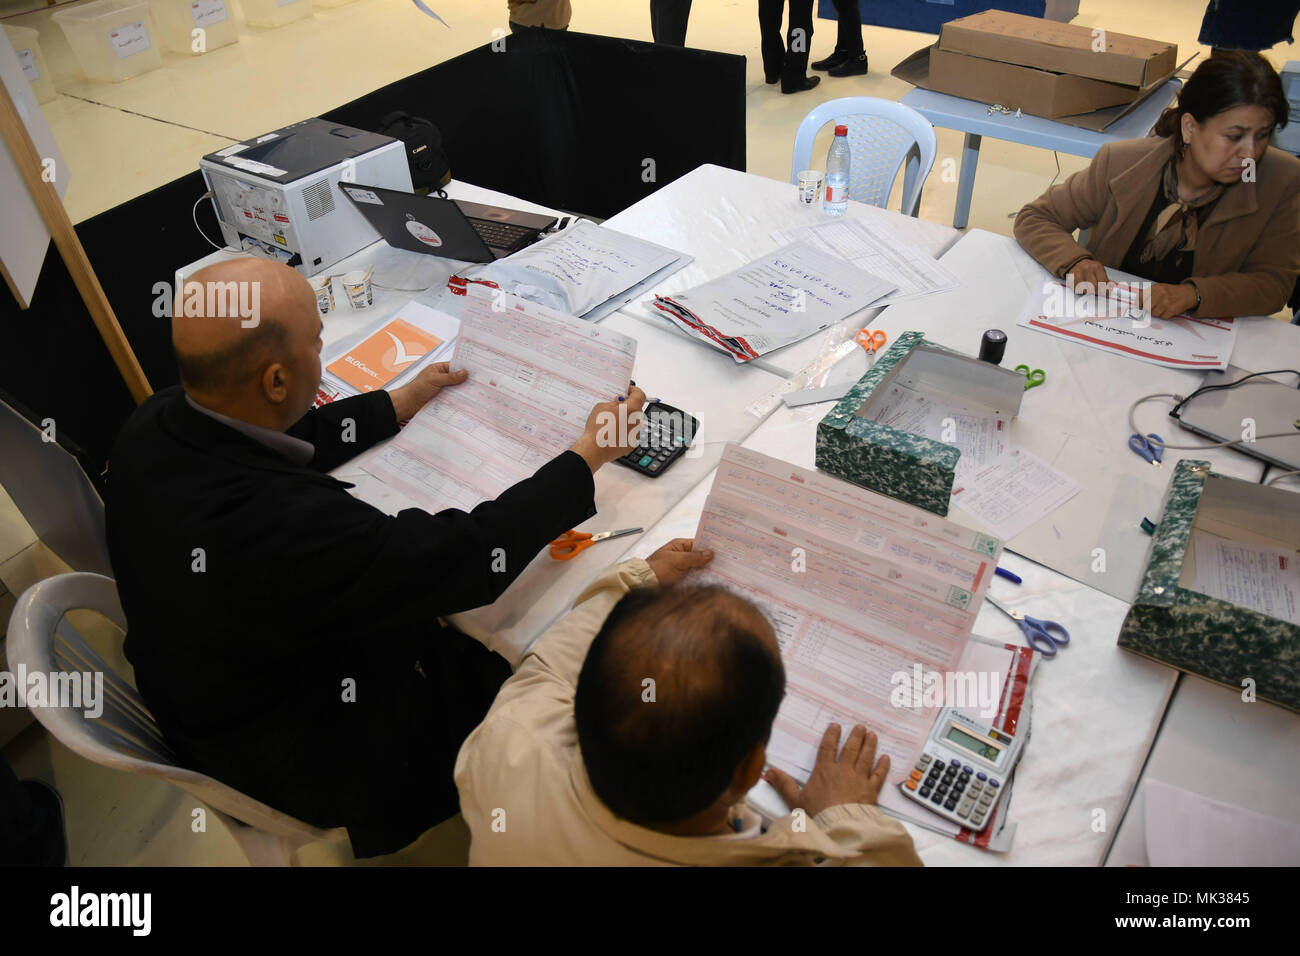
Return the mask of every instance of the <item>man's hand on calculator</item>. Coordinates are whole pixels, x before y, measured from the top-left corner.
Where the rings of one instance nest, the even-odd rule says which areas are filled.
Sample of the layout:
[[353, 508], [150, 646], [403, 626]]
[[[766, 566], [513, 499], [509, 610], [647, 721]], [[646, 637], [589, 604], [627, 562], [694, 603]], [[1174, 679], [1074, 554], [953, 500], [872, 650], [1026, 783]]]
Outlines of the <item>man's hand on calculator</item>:
[[802, 788], [787, 774], [775, 768], [768, 768], [763, 775], [791, 809], [801, 808], [812, 817], [831, 807], [848, 804], [875, 805], [889, 773], [890, 760], [886, 754], [875, 760], [878, 737], [861, 724], [853, 726], [842, 750], [838, 747], [842, 730], [839, 724], [831, 724], [823, 735], [815, 765], [806, 785]]

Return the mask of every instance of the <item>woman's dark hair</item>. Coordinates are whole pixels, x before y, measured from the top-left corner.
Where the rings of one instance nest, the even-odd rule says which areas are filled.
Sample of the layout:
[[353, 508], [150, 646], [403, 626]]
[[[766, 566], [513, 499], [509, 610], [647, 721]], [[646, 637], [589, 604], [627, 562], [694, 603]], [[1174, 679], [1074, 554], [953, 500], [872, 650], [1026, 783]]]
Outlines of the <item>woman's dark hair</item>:
[[1177, 104], [1163, 111], [1152, 133], [1165, 137], [1179, 136], [1182, 114], [1189, 113], [1200, 123], [1225, 111], [1244, 105], [1260, 106], [1273, 114], [1278, 128], [1285, 126], [1288, 119], [1289, 106], [1278, 74], [1271, 64], [1257, 53], [1237, 50], [1218, 51], [1199, 66], [1181, 89]]

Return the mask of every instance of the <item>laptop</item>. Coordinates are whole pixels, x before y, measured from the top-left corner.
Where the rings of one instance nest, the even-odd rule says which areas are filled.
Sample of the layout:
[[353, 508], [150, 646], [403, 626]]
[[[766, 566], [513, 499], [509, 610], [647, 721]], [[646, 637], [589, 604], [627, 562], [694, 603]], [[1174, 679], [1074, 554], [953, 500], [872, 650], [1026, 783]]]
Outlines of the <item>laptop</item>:
[[1206, 374], [1200, 387], [1213, 386], [1217, 388], [1188, 399], [1178, 414], [1170, 413], [1183, 428], [1214, 441], [1242, 440], [1246, 419], [1253, 421], [1256, 435], [1279, 434], [1283, 437], [1233, 444], [1232, 448], [1285, 470], [1300, 470], [1300, 408], [1300, 390], [1262, 375], [1231, 389], [1221, 387], [1237, 381], [1251, 373], [1230, 364], [1224, 372], [1213, 371]]
[[557, 218], [499, 207], [422, 195], [352, 182], [339, 182], [339, 188], [388, 243], [394, 247], [467, 262], [488, 262], [501, 258], [535, 242], [556, 223]]

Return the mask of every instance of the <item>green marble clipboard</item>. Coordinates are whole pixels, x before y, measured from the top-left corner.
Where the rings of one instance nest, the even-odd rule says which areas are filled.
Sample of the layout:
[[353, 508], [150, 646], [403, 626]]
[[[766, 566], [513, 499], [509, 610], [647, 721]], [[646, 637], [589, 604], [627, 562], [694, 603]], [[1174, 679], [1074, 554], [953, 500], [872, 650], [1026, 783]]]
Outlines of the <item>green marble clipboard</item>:
[[[947, 516], [959, 451], [955, 446], [860, 417], [858, 413], [881, 385], [888, 383], [914, 350], [922, 347], [933, 352], [945, 353], [965, 364], [978, 361], [972, 357], [925, 340], [919, 331], [903, 332], [868, 371], [819, 423], [816, 437], [815, 464], [820, 470], [942, 516]], [[1011, 418], [1018, 412], [1020, 398], [1023, 394], [1023, 376], [986, 363], [979, 363], [980, 375], [1002, 381], [1005, 411]]]
[[1290, 525], [1292, 532], [1300, 519], [1286, 517], [1276, 509], [1288, 509], [1292, 516], [1300, 514], [1300, 499], [1293, 493], [1214, 474], [1208, 461], [1180, 460], [1172, 478], [1139, 593], [1123, 623], [1118, 640], [1119, 646], [1157, 661], [1244, 692], [1251, 689], [1256, 697], [1300, 712], [1300, 626], [1193, 590], [1180, 583], [1192, 533], [1208, 480], [1233, 483], [1229, 491], [1239, 500], [1255, 501], [1260, 519]]

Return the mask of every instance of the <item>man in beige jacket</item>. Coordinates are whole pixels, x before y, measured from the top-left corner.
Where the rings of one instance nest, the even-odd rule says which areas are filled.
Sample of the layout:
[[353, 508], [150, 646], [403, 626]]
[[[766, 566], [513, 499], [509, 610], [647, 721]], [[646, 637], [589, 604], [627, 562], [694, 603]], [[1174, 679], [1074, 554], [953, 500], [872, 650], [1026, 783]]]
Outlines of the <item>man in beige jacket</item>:
[[[750, 603], [719, 588], [676, 584], [689, 569], [706, 564], [712, 553], [692, 551], [690, 539], [677, 539], [645, 560], [631, 559], [605, 571], [579, 598], [573, 610], [534, 643], [515, 673], [502, 687], [487, 717], [462, 745], [455, 771], [463, 815], [471, 831], [472, 865], [920, 865], [908, 832], [874, 805], [888, 773], [888, 757], [875, 761], [876, 736], [857, 725], [841, 748], [838, 724], [827, 728], [814, 771], [803, 788], [777, 769], [764, 772], [766, 742], [784, 690], [784, 673], [772, 627]], [[744, 803], [744, 796], [763, 775], [795, 810], [768, 825]]]

